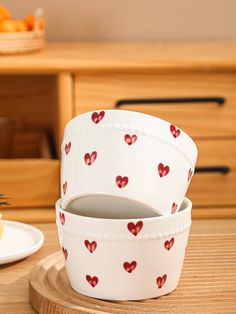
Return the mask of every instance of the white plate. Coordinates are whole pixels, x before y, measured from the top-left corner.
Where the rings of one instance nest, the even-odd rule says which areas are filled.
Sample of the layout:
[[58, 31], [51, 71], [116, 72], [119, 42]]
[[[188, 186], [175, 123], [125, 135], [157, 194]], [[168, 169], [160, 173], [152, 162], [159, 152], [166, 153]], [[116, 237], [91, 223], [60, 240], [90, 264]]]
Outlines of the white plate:
[[24, 258], [34, 253], [40, 249], [44, 241], [44, 236], [42, 232], [33, 226], [17, 222], [5, 220], [1, 220], [4, 226], [4, 232], [2, 237], [0, 240], [0, 265], [3, 264], [13, 262]]

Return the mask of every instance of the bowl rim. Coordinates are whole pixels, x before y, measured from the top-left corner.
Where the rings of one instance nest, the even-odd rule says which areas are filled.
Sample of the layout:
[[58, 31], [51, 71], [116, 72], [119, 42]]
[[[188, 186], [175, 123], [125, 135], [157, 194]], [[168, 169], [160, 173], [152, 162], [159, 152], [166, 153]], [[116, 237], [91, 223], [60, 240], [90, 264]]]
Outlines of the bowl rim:
[[[158, 120], [162, 122], [160, 123], [171, 125], [169, 124], [173, 124], [173, 123], [169, 121], [153, 115], [137, 111], [133, 110], [115, 109], [104, 109], [100, 108], [102, 109], [97, 109], [90, 111], [84, 112], [80, 114], [77, 115], [67, 122], [67, 123], [64, 128], [66, 130], [65, 131], [69, 129], [74, 129], [74, 128], [71, 124], [75, 121], [85, 116], [89, 116], [95, 112], [103, 112], [101, 111], [108, 112], [115, 112], [124, 113], [128, 115], [138, 116], [142, 116], [150, 120]], [[195, 141], [181, 128], [176, 125], [175, 125], [177, 128], [181, 130], [192, 143], [193, 144], [197, 147]], [[126, 123], [125, 125], [128, 127], [128, 126]], [[64, 134], [65, 135], [66, 131]]]
[[[74, 214], [71, 212], [66, 210], [71, 203], [78, 199], [80, 199], [86, 197], [101, 197], [99, 196], [114, 198], [130, 201], [135, 203], [138, 205], [148, 209], [153, 212], [154, 216], [149, 218], [153, 218], [157, 216], [162, 216], [161, 212], [148, 205], [143, 202], [139, 201], [130, 196], [124, 196], [118, 195], [115, 193], [111, 193], [109, 194], [105, 192], [99, 191], [101, 192], [82, 193], [78, 193], [75, 195], [71, 195], [63, 200], [63, 198], [61, 198], [61, 205], [65, 208], [61, 208], [65, 211]], [[116, 218], [119, 219], [143, 219], [146, 217], [142, 217], [140, 218]], [[90, 216], [80, 215], [79, 216], [87, 217], [88, 218]], [[90, 217], [93, 218], [97, 218], [102, 219], [101, 217]], [[106, 219], [111, 219], [109, 218], [103, 218]]]
[[[191, 146], [190, 150], [186, 151], [178, 142], [169, 140], [167, 137], [150, 130], [135, 126], [123, 123], [114, 123], [110, 122], [105, 124], [101, 124], [102, 128], [112, 128], [118, 130], [129, 130], [130, 132], [134, 132], [139, 133], [143, 136], [149, 136], [154, 138], [157, 140], [162, 141], [166, 144], [170, 145], [180, 153], [184, 155], [190, 163], [192, 168], [194, 167], [197, 159], [198, 154], [198, 150], [196, 142], [182, 129], [175, 125], [174, 126], [181, 130], [185, 137], [184, 141], [187, 145]], [[101, 109], [82, 113], [73, 118], [66, 124], [61, 145], [61, 153], [65, 144], [70, 138], [78, 134], [78, 133], [86, 131], [85, 133], [87, 134], [87, 129], [90, 129], [92, 127], [80, 128], [73, 126], [74, 121], [78, 120], [83, 119], [83, 117], [89, 116], [95, 112], [102, 112], [100, 111], [109, 112], [117, 112], [129, 115], [142, 117], [147, 120], [154, 121], [158, 122], [164, 125], [169, 126], [173, 124], [169, 121], [163, 119], [152, 115], [136, 111], [115, 109]]]
[[115, 224], [122, 223], [137, 222], [141, 220], [144, 224], [144, 222], [165, 221], [170, 220], [181, 219], [182, 216], [186, 216], [189, 212], [191, 212], [192, 207], [192, 203], [190, 199], [186, 197], [185, 197], [181, 205], [182, 209], [181, 209], [177, 212], [173, 214], [152, 217], [140, 218], [129, 218], [119, 219], [107, 218], [89, 217], [76, 214], [67, 211], [61, 207], [62, 202], [61, 198], [57, 200], [55, 204], [56, 210], [56, 212], [62, 212], [68, 216], [72, 218], [73, 217], [78, 217], [76, 218], [81, 220], [79, 221], [84, 221], [94, 223], [117, 223]]

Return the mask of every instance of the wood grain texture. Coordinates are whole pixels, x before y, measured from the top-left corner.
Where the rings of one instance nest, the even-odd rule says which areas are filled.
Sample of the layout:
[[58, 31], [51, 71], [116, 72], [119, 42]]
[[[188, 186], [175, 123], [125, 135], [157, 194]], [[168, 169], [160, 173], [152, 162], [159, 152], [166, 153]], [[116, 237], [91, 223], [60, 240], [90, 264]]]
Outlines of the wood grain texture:
[[[51, 154], [48, 148], [48, 141], [44, 135], [40, 136], [41, 141], [40, 145], [37, 133], [41, 134], [46, 133], [49, 137], [55, 132], [56, 126], [56, 121], [54, 113], [56, 106], [56, 76], [50, 75], [25, 75], [27, 76], [15, 75], [0, 76], [0, 96], [1, 100], [0, 111], [0, 116], [10, 117], [16, 136], [12, 151], [12, 155], [13, 159], [9, 160], [3, 159], [0, 160], [0, 190], [10, 197], [10, 208], [14, 208], [37, 207], [45, 207], [54, 205], [55, 200], [59, 194], [59, 161], [55, 160], [50, 160]], [[14, 159], [14, 157], [26, 158], [24, 159]], [[46, 159], [44, 160], [38, 159], [41, 157]], [[17, 215], [13, 217], [19, 217], [19, 213]]]
[[[181, 302], [175, 305], [180, 307], [178, 313], [235, 313], [234, 309], [236, 305], [234, 297], [235, 293], [235, 244], [236, 224], [236, 220], [195, 220], [192, 224], [189, 243], [183, 272], [179, 288], [174, 293], [169, 296], [154, 300], [145, 301], [146, 303], [161, 302], [161, 307], [165, 303], [167, 313], [172, 313], [173, 301], [170, 309], [167, 302], [163, 302], [167, 298], [176, 298]], [[44, 232], [45, 238], [45, 242], [42, 248], [36, 253], [24, 260], [10, 264], [0, 266], [0, 308], [3, 313], [18, 313], [31, 314], [36, 312], [29, 306], [28, 295], [28, 275], [31, 269], [41, 259], [59, 250], [57, 235], [55, 224], [40, 224], [34, 225]], [[140, 302], [132, 302], [132, 304], [138, 306]], [[203, 304], [199, 301], [203, 299]], [[99, 306], [98, 310], [102, 311]], [[158, 313], [162, 313], [159, 309]], [[43, 307], [41, 312], [43, 314]], [[180, 311], [184, 308], [183, 312]]]
[[124, 109], [138, 111], [156, 116], [173, 123], [187, 132], [193, 137], [211, 137], [232, 136], [236, 136], [236, 126], [235, 122], [236, 114], [236, 94], [235, 90], [236, 82], [236, 75], [228, 73], [186, 73], [165, 74], [138, 74], [132, 73], [122, 74], [118, 73], [91, 75], [77, 75], [75, 79], [75, 113], [78, 114], [86, 111], [90, 111], [102, 109], [114, 109], [117, 101], [121, 99], [138, 98], [164, 98], [187, 97], [208, 97], [216, 96], [225, 97], [226, 101], [224, 105], [220, 106], [215, 103], [164, 104], [142, 105], [126, 105], [119, 108]]
[[41, 159], [2, 159], [0, 162], [0, 188], [1, 192], [9, 197], [10, 208], [40, 207], [54, 206], [55, 201], [59, 196], [59, 160]]
[[56, 102], [55, 76], [51, 75], [0, 75], [0, 97], [1, 101], [0, 110], [0, 116], [12, 118], [14, 129], [19, 130], [46, 130], [50, 133], [53, 129], [55, 120], [54, 109]]
[[196, 207], [194, 206], [192, 213], [192, 218], [195, 219], [236, 219], [236, 208], [235, 206], [231, 207], [226, 207], [222, 206], [218, 207], [219, 208], [213, 206], [205, 207]]
[[[17, 208], [19, 209], [5, 207], [5, 208], [1, 207], [1, 212], [3, 216], [3, 219], [10, 220], [18, 221], [26, 223], [54, 223], [56, 219], [55, 210], [53, 207], [49, 208], [35, 208], [31, 207], [27, 208]], [[215, 212], [213, 218], [216, 214]], [[236, 209], [235, 212], [236, 214]]]
[[203, 71], [208, 72], [209, 70], [220, 71], [235, 71], [236, 67], [236, 44], [234, 41], [196, 42], [186, 42], [182, 41], [170, 42], [134, 42], [130, 43], [124, 42], [106, 42], [56, 43], [48, 43], [46, 49], [42, 52], [29, 55], [13, 57], [1, 57], [0, 62], [0, 73], [57, 73], [60, 71], [88, 71], [92, 72], [103, 71], [122, 71], [126, 72], [133, 71], [179, 71]]
[[15, 159], [18, 158], [42, 158], [51, 159], [52, 157], [51, 149], [49, 141], [49, 138], [46, 132], [38, 131], [21, 131], [19, 132], [14, 132], [12, 142], [11, 153], [10, 151], [11, 155], [10, 157]]
[[236, 138], [234, 139], [225, 139], [219, 140], [215, 139], [209, 140], [198, 140], [197, 142], [199, 154], [197, 165], [201, 167], [206, 166], [227, 166], [231, 169], [227, 174], [217, 173], [196, 173], [191, 181], [188, 196], [192, 201], [195, 207], [208, 206], [216, 207], [223, 206], [232, 206], [236, 205]]
[[57, 77], [57, 90], [58, 94], [57, 111], [57, 115], [58, 133], [56, 137], [57, 143], [58, 156], [60, 156], [61, 150], [61, 144], [63, 137], [64, 128], [66, 124], [69, 120], [73, 118], [74, 114], [73, 115], [74, 110], [73, 103], [74, 101], [73, 96], [74, 92], [73, 87], [73, 78], [71, 73], [60, 73]]

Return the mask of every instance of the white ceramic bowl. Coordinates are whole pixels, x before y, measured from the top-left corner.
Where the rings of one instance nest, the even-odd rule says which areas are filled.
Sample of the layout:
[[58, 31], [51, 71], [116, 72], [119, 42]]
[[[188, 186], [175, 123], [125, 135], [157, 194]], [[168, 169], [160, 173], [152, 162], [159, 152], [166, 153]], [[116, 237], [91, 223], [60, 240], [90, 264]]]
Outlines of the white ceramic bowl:
[[157, 215], [167, 215], [174, 211], [178, 211], [185, 195], [194, 170], [197, 157], [197, 149], [195, 144], [188, 135], [168, 122], [152, 116], [132, 111], [118, 110], [105, 110], [97, 112], [90, 112], [77, 116], [68, 123], [65, 128], [62, 149], [61, 182], [61, 193], [63, 208], [87, 216], [94, 216], [95, 211], [100, 211], [100, 217], [107, 216], [111, 209], [110, 217], [125, 218], [151, 217]]
[[177, 287], [181, 273], [191, 224], [191, 201], [185, 198], [179, 212], [173, 215], [133, 220], [121, 219], [105, 219], [86, 217], [69, 213], [61, 209], [61, 199], [56, 204], [58, 232], [65, 261], [66, 271], [72, 288], [82, 294], [92, 297], [110, 300], [137, 300], [156, 297], [170, 293]]

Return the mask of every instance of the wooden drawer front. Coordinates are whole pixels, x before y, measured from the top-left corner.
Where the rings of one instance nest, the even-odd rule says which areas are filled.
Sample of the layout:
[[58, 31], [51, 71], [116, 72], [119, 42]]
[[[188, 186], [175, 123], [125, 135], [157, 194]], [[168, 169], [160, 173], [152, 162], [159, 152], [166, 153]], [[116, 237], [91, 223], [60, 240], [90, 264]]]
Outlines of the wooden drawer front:
[[76, 75], [75, 80], [75, 114], [103, 108], [114, 108], [117, 101], [121, 99], [154, 98], [210, 97], [217, 96], [225, 98], [225, 103], [221, 106], [215, 102], [193, 103], [138, 105], [126, 105], [119, 108], [144, 112], [157, 116], [172, 122], [183, 129], [194, 137], [205, 136], [229, 136], [236, 135], [236, 74], [213, 73], [185, 74], [137, 74], [108, 74], [86, 75]]
[[54, 206], [56, 200], [59, 196], [59, 161], [57, 160], [29, 159], [1, 160], [0, 161], [0, 193], [7, 195], [9, 198], [10, 208], [41, 207]]
[[190, 185], [188, 196], [193, 202], [194, 206], [231, 206], [236, 205], [236, 140], [228, 139], [223, 140], [202, 140], [198, 141], [199, 157], [197, 166], [203, 167], [208, 166], [227, 166], [231, 169], [227, 174], [217, 173], [196, 173]]

